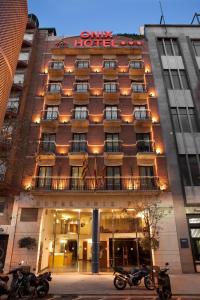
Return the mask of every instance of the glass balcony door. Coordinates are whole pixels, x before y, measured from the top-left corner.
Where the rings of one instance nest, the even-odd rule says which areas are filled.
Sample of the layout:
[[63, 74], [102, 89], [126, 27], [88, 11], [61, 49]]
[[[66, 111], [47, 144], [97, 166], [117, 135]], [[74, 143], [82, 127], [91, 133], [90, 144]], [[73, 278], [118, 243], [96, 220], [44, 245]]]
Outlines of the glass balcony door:
[[117, 134], [106, 134], [106, 142], [105, 149], [106, 147], [105, 151], [108, 152], [120, 152], [120, 146], [119, 135]]
[[41, 151], [48, 152], [53, 152], [54, 154], [55, 150], [55, 146], [56, 134], [51, 134], [43, 133], [42, 136], [41, 143], [40, 147], [41, 145]]
[[50, 189], [52, 184], [52, 177], [51, 179], [52, 173], [52, 167], [46, 166], [41, 166], [43, 167], [39, 167], [38, 174], [38, 178], [37, 187], [40, 188], [45, 188]]
[[75, 106], [74, 117], [74, 118], [78, 120], [87, 119], [87, 113], [88, 115], [87, 106], [77, 106], [76, 108]]
[[120, 181], [121, 172], [120, 167], [116, 166], [112, 167], [107, 167], [106, 170], [106, 188], [109, 190], [120, 190], [121, 188], [121, 179]]
[[46, 110], [45, 116], [45, 120], [56, 120], [58, 117], [58, 106], [48, 106]]
[[118, 116], [118, 110], [117, 106], [107, 106], [105, 109], [105, 116], [106, 120], [117, 120]]

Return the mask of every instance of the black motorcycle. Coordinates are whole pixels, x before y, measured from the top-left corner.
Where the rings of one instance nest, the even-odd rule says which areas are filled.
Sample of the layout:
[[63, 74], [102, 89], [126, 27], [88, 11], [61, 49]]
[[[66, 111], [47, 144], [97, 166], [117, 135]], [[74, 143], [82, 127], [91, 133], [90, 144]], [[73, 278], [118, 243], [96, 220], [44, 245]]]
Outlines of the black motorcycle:
[[49, 289], [49, 281], [53, 280], [52, 279], [51, 274], [51, 272], [46, 272], [44, 273], [39, 275], [36, 279], [35, 285], [36, 287], [36, 291], [38, 298], [43, 298], [48, 295]]
[[166, 268], [160, 269], [158, 273], [157, 286], [156, 290], [159, 297], [158, 300], [167, 300], [172, 298], [171, 284], [169, 274], [167, 273], [169, 269], [168, 267], [167, 269], [168, 263], [166, 263]]
[[122, 267], [116, 267], [115, 266], [113, 275], [115, 276], [114, 281], [114, 285], [118, 290], [122, 290], [126, 288], [127, 284], [131, 287], [134, 286], [139, 286], [141, 283], [142, 279], [144, 279], [144, 283], [145, 287], [149, 290], [154, 290], [155, 286], [153, 281], [151, 269], [144, 265], [140, 268], [135, 268], [129, 271], [125, 271]]

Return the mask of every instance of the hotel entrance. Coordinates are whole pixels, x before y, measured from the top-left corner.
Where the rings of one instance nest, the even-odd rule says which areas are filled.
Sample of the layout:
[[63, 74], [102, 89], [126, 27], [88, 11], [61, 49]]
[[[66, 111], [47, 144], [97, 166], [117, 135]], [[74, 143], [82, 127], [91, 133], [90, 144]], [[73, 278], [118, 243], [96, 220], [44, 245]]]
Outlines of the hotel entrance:
[[144, 252], [140, 246], [140, 240], [143, 236], [142, 229], [142, 219], [135, 216], [134, 211], [122, 210], [123, 209], [107, 210], [103, 209], [98, 211], [98, 222], [94, 222], [92, 209], [58, 209], [54, 210], [45, 210], [43, 218], [38, 265], [38, 271], [49, 269], [54, 272], [92, 272], [92, 245], [94, 245], [92, 237], [94, 232], [94, 226], [98, 226], [97, 230], [99, 238], [98, 248], [99, 266], [99, 271], [102, 272], [112, 271], [114, 266], [120, 266], [129, 267], [149, 262], [149, 254]]

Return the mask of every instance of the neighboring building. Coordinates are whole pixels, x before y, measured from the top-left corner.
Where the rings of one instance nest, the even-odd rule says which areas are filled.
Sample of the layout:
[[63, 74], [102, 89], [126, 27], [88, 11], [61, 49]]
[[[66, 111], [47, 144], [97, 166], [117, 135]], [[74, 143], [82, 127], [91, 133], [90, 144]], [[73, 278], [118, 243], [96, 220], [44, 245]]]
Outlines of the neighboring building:
[[[180, 252], [178, 246], [172, 195], [168, 181], [165, 150], [161, 130], [157, 94], [152, 73], [147, 44], [142, 36], [113, 36], [111, 32], [97, 33], [82, 32], [80, 36], [65, 38], [55, 37], [53, 29], [38, 29], [37, 40], [29, 84], [21, 127], [21, 142], [17, 142], [19, 146], [24, 145], [22, 152], [18, 152], [13, 168], [17, 171], [19, 166], [23, 166], [22, 190], [16, 198], [12, 218], [8, 248], [5, 265], [5, 270], [22, 260], [38, 271], [48, 268], [61, 272], [72, 271], [109, 271], [113, 265], [132, 265], [137, 263], [137, 243], [144, 235], [142, 215], [135, 216], [134, 209], [135, 202], [143, 199], [161, 202], [162, 207], [166, 208], [170, 213], [163, 218], [160, 234], [160, 249], [154, 253], [154, 262], [160, 265], [169, 260], [173, 272], [181, 272]], [[35, 238], [38, 246], [30, 250], [19, 248], [19, 240], [28, 237]], [[139, 246], [140, 263], [149, 262], [149, 253], [144, 251]], [[15, 171], [14, 180], [19, 183], [19, 173]]]
[[[173, 198], [177, 232], [182, 270], [185, 272], [192, 271], [194, 266], [196, 271], [200, 272], [200, 129], [199, 125], [200, 107], [200, 38], [200, 25], [146, 25], [144, 33], [147, 39], [152, 66], [152, 70], [155, 81], [155, 85], [158, 97], [158, 102], [161, 124], [164, 140], [168, 165], [169, 183]], [[191, 261], [191, 249], [193, 256], [193, 261]]]
[[[30, 87], [30, 79], [33, 62], [33, 58], [35, 55], [35, 45], [37, 41], [36, 32], [37, 34], [38, 20], [34, 15], [29, 15], [26, 27], [26, 29], [23, 34], [24, 36], [20, 52], [18, 53], [17, 66], [13, 82], [10, 93], [8, 96], [6, 111], [1, 131], [0, 150], [0, 259], [2, 263], [4, 263], [8, 241], [8, 240], [12, 241], [13, 239], [11, 232], [13, 221], [12, 214], [16, 212], [13, 208], [14, 199], [15, 195], [19, 194], [21, 187], [20, 187], [22, 178], [23, 164], [23, 159], [25, 144], [23, 139], [23, 135], [26, 135], [29, 128], [29, 123], [25, 120], [29, 117], [25, 112], [25, 106], [27, 97], [27, 93]], [[21, 129], [23, 125], [23, 133]]]
[[1, 129], [5, 114], [8, 98], [12, 84], [16, 68], [18, 58], [22, 43], [27, 21], [28, 14], [27, 9], [27, 0], [1, 0], [0, 5], [0, 127]]

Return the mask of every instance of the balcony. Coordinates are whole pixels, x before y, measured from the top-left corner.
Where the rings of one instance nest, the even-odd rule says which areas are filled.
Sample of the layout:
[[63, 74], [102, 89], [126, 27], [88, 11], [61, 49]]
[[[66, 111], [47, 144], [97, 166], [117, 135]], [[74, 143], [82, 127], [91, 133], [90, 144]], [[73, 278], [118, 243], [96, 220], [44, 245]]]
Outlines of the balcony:
[[59, 115], [58, 111], [53, 111], [45, 110], [41, 112], [41, 126], [44, 128], [54, 129], [58, 127], [59, 123]]
[[105, 87], [107, 86], [105, 85], [103, 96], [103, 103], [109, 105], [115, 104], [119, 104], [119, 99], [120, 93], [117, 87], [117, 85]]
[[24, 81], [24, 74], [15, 74], [14, 77], [12, 88], [12, 90], [17, 91], [21, 91], [23, 89]]
[[48, 70], [49, 80], [56, 81], [61, 81], [63, 80], [65, 71], [64, 70], [64, 62], [62, 61], [53, 61], [49, 62], [48, 66]]
[[87, 78], [90, 74], [91, 70], [89, 66], [87, 67], [76, 67], [74, 71], [75, 76], [79, 77], [80, 76], [87, 76]]
[[78, 105], [82, 105], [90, 103], [89, 102], [89, 89], [88, 84], [84, 84], [84, 86], [82, 87], [77, 84], [75, 87], [75, 89], [73, 93], [73, 103]]
[[104, 132], [113, 133], [117, 133], [121, 131], [121, 124], [122, 122], [120, 116], [120, 110], [118, 109], [114, 110], [105, 110], [104, 113], [104, 122], [103, 120], [104, 128]]
[[138, 109], [134, 110], [134, 124], [136, 132], [149, 132], [151, 130], [152, 124], [151, 111], [149, 110], [141, 110]]
[[138, 140], [136, 144], [137, 158], [138, 161], [142, 164], [146, 163], [148, 160], [148, 164], [150, 162], [154, 163], [154, 159], [156, 158], [155, 143], [154, 141], [148, 140]]
[[71, 124], [72, 128], [71, 131], [75, 133], [75, 132], [79, 133], [83, 133], [88, 131], [89, 122], [88, 119], [88, 112], [87, 110], [83, 111], [80, 107], [80, 109], [76, 109], [72, 110], [72, 116], [73, 116], [71, 120]]
[[29, 58], [30, 53], [28, 52], [21, 52], [19, 55], [17, 65], [18, 69], [19, 68], [27, 67], [28, 66]]
[[87, 149], [87, 141], [83, 140], [73, 140], [71, 141], [70, 142], [70, 147], [68, 155], [69, 157], [69, 163], [71, 166], [75, 165], [75, 166], [79, 165], [83, 165], [83, 164], [85, 160], [88, 156]]
[[145, 104], [147, 103], [148, 93], [146, 88], [144, 84], [133, 84], [132, 87], [132, 95], [131, 93], [132, 102], [134, 105], [137, 104]]
[[116, 60], [105, 60], [103, 64], [103, 75], [106, 77], [116, 77], [118, 75], [117, 62]]
[[106, 166], [121, 165], [122, 165], [123, 161], [123, 158], [124, 154], [122, 151], [122, 141], [118, 140], [107, 140], [106, 142], [105, 140], [104, 153], [104, 163]]
[[33, 42], [34, 37], [34, 33], [25, 32], [23, 40], [23, 45], [21, 46], [26, 47], [31, 47]]
[[133, 77], [138, 76], [143, 76], [145, 72], [145, 68], [144, 63], [143, 61], [130, 61], [129, 66], [129, 76]]
[[37, 161], [38, 165], [43, 166], [43, 165], [46, 166], [46, 165], [51, 166], [55, 165], [55, 158], [56, 146], [55, 142], [44, 141], [40, 141], [38, 152]]
[[145, 177], [135, 177], [131, 176], [127, 177], [108, 177], [98, 176], [96, 177], [84, 177], [86, 178], [78, 177], [33, 177], [32, 182], [31, 189], [37, 191], [61, 191], [70, 192], [68, 191], [76, 192], [99, 191], [108, 192], [112, 191], [121, 192], [134, 192], [152, 194], [156, 194], [160, 192], [160, 188], [159, 181], [158, 177], [153, 176]]
[[61, 84], [57, 83], [59, 84], [48, 84], [46, 87], [44, 98], [46, 106], [47, 105], [59, 105], [61, 101], [61, 93], [62, 89], [61, 88]]

